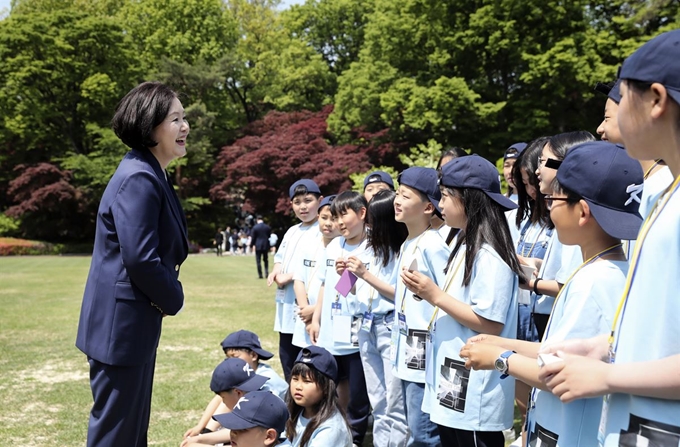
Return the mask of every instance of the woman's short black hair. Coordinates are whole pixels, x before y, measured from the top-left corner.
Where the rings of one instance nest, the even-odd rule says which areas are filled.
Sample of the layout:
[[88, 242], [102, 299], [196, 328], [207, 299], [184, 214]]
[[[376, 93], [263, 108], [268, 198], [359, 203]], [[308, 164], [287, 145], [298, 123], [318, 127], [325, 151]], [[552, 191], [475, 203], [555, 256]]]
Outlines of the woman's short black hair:
[[147, 149], [158, 144], [152, 137], [153, 129], [160, 125], [167, 116], [173, 101], [178, 97], [177, 93], [165, 84], [158, 82], [144, 82], [133, 89], [119, 102], [112, 120], [112, 127], [115, 133], [125, 145], [135, 149]]

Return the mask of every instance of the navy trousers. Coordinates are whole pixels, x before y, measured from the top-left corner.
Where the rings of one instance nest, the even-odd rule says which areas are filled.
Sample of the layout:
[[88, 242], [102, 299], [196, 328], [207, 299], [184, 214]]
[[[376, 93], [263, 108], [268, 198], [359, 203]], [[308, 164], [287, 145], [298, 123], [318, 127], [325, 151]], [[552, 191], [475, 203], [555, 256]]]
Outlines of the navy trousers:
[[338, 366], [338, 382], [344, 380], [348, 380], [350, 399], [348, 405], [346, 414], [348, 424], [350, 427], [354, 444], [361, 446], [363, 442], [367, 430], [370, 410], [370, 404], [367, 391], [363, 365], [359, 352], [353, 354], [338, 356], [334, 356]]
[[138, 447], [147, 447], [147, 441], [155, 361], [155, 355], [151, 362], [137, 366], [120, 366], [108, 365], [89, 358], [90, 370], [90, 383], [94, 401], [90, 416], [87, 439], [87, 447], [119, 447], [123, 446]]

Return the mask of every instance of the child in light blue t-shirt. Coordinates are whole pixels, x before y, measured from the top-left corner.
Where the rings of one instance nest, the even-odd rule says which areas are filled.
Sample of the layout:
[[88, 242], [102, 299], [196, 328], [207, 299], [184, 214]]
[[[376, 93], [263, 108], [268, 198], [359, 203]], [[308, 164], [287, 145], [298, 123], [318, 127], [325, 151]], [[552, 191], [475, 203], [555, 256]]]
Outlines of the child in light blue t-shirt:
[[425, 389], [426, 343], [428, 322], [432, 315], [433, 307], [427, 302], [422, 300], [407, 289], [399, 274], [407, 269], [420, 272], [424, 276], [431, 278], [437, 284], [442, 284], [444, 279], [444, 271], [450, 250], [439, 234], [430, 227], [431, 217], [435, 210], [440, 197], [437, 181], [437, 172], [432, 168], [412, 167], [402, 172], [399, 177], [399, 186], [394, 202], [395, 220], [406, 225], [408, 232], [408, 238], [402, 245], [391, 283], [396, 283], [395, 292], [395, 315], [391, 334], [390, 359], [393, 366], [392, 375], [401, 381], [407, 421], [410, 429], [410, 436], [407, 445], [438, 445], [440, 441], [437, 426], [421, 408]]
[[[567, 154], [557, 173], [557, 179], [553, 184], [554, 192], [546, 198], [560, 241], [566, 245], [576, 245], [581, 249], [583, 261], [563, 287], [557, 297], [543, 341], [545, 345], [569, 339], [594, 336], [607, 331], [611, 324], [616, 305], [623, 289], [628, 265], [621, 240], [634, 238], [641, 222], [636, 201], [629, 201], [628, 186], [642, 183], [642, 172], [638, 164], [613, 144], [602, 142], [592, 142], [576, 146]], [[472, 368], [491, 368], [496, 358], [504, 352], [510, 352], [497, 368], [533, 386], [527, 418], [529, 445], [551, 445], [560, 446], [595, 445], [602, 399], [583, 399], [564, 404], [538, 380], [540, 363], [551, 359], [539, 357], [539, 344], [513, 340], [503, 340], [482, 336], [466, 346], [460, 353], [468, 358]]]
[[427, 330], [428, 338], [426, 384], [422, 408], [438, 426], [442, 445], [467, 445], [504, 446], [503, 430], [512, 426], [513, 414], [514, 380], [500, 380], [497, 374], [487, 371], [468, 371], [459, 352], [468, 338], [480, 333], [489, 332], [508, 337], [516, 337], [518, 276], [521, 271], [515, 252], [504, 212], [517, 206], [501, 193], [497, 170], [491, 163], [476, 154], [454, 160], [443, 167], [440, 179], [441, 199], [439, 206], [447, 224], [462, 231], [447, 263], [445, 282], [438, 285], [421, 273], [404, 271], [401, 276], [408, 289], [433, 306]]
[[286, 434], [293, 447], [352, 447], [352, 438], [348, 425], [339, 403], [336, 391], [336, 381], [338, 373], [338, 367], [333, 355], [323, 348], [316, 346], [310, 346], [301, 350], [293, 368], [290, 390], [286, 400], [290, 414], [290, 418], [286, 425]]
[[275, 296], [276, 304], [276, 312], [274, 330], [279, 332], [279, 355], [282, 365], [285, 379], [289, 380], [293, 363], [300, 348], [294, 345], [292, 341], [295, 325], [296, 294], [294, 288], [293, 276], [294, 268], [298, 263], [302, 248], [313, 244], [319, 239], [318, 214], [318, 209], [322, 196], [316, 183], [308, 179], [303, 179], [294, 183], [289, 190], [289, 194], [293, 211], [301, 223], [293, 226], [286, 232], [274, 259], [274, 267], [267, 279], [268, 287], [275, 283], [277, 287]]

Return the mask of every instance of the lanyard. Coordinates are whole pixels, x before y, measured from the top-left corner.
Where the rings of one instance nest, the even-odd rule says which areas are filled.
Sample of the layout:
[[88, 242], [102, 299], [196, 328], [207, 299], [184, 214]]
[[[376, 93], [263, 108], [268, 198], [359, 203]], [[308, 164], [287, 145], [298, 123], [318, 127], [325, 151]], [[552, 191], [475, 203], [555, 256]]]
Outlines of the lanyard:
[[[424, 235], [432, 226], [428, 226], [418, 237], [414, 243], [414, 247], [412, 253], [412, 258], [415, 254], [420, 241]], [[405, 307], [405, 299], [406, 293], [408, 289], [404, 285], [404, 292], [402, 297], [401, 310], [400, 311], [403, 315]], [[404, 266], [404, 255], [403, 250], [400, 256], [400, 260], [398, 274], [403, 270]]]
[[638, 262], [643, 243], [654, 223], [677, 190], [680, 183], [680, 176], [678, 176], [671, 185], [667, 188], [662, 197], [657, 200], [648, 216], [643, 223], [640, 231], [630, 263], [629, 272], [622, 297], [617, 308], [609, 338], [608, 337], [610, 362], [613, 363], [618, 342], [615, 337], [618, 320], [623, 319], [631, 288], [635, 275], [638, 266]]
[[661, 159], [656, 159], [654, 164], [644, 173], [643, 178], [645, 180], [647, 180], [653, 170], [658, 166], [661, 161]]
[[[446, 278], [443, 290], [444, 292], [448, 292], [448, 290], [452, 282], [464, 261], [465, 259], [465, 252], [463, 249], [464, 245], [461, 245], [452, 263], [452, 265], [459, 256], [460, 258], [455, 268], [450, 270]], [[435, 321], [438, 315], [439, 307], [435, 306], [432, 316], [428, 325], [428, 332], [433, 332], [436, 325]], [[463, 253], [461, 256], [461, 252]]]
[[[535, 247], [544, 231], [545, 231], [547, 227], [547, 223], [541, 226], [540, 232], [536, 236], [533, 243], [532, 243], [529, 251], [527, 255], [521, 255], [530, 258], [533, 252]], [[526, 235], [530, 226], [531, 226], [531, 222], [528, 220], [523, 229], [518, 246], [521, 245], [523, 249]], [[520, 254], [522, 253], [517, 253]]]
[[[577, 273], [583, 268], [589, 265], [601, 257], [614, 250], [622, 246], [622, 244], [618, 243], [601, 251], [584, 262], [571, 274], [558, 293], [553, 304], [553, 311], [555, 306], [562, 295], [564, 290], [566, 290], [567, 286]], [[554, 315], [552, 311], [551, 312], [544, 335], [545, 338], [549, 332]]]

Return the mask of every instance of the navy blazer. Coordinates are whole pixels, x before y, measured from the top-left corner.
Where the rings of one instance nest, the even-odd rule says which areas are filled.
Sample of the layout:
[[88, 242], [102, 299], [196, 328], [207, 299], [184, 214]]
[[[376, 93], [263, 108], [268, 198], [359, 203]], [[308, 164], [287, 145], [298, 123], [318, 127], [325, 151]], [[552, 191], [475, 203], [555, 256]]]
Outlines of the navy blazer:
[[182, 286], [178, 279], [180, 267], [188, 253], [188, 240], [186, 219], [177, 196], [156, 158], [148, 151], [131, 150], [123, 159], [108, 184], [99, 205], [94, 246], [89, 274], [85, 288], [76, 342], [76, 346], [89, 357], [106, 364], [122, 366], [143, 365], [154, 358], [160, 336], [163, 314], [174, 315], [183, 307], [184, 297]]
[[271, 234], [271, 228], [267, 224], [263, 223], [257, 223], [252, 229], [250, 234], [251, 238], [251, 246], [255, 246], [256, 250], [261, 251], [268, 251], [270, 247], [269, 238]]

